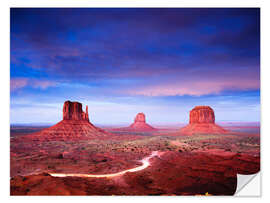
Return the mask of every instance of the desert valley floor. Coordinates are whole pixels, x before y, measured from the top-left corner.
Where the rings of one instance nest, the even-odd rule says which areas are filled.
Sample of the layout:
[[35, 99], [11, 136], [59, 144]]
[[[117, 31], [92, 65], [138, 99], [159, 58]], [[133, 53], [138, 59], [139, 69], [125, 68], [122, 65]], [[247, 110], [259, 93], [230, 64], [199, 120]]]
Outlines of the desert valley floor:
[[[168, 128], [150, 132], [127, 132], [114, 129], [105, 129], [112, 134], [112, 138], [80, 140], [46, 141], [24, 139], [24, 135], [36, 131], [40, 131], [43, 127], [11, 127], [10, 164], [11, 188], [11, 195], [203, 195], [207, 194], [214, 195], [234, 195], [236, 188], [236, 174], [250, 174], [257, 173], [260, 169], [260, 142], [259, 127], [240, 126], [229, 128], [234, 132], [222, 135], [179, 135], [179, 129]], [[53, 173], [66, 174], [111, 174], [142, 166], [142, 160], [156, 150], [159, 156], [154, 156], [149, 159], [149, 166], [141, 170], [125, 173], [111, 177], [53, 177]]]

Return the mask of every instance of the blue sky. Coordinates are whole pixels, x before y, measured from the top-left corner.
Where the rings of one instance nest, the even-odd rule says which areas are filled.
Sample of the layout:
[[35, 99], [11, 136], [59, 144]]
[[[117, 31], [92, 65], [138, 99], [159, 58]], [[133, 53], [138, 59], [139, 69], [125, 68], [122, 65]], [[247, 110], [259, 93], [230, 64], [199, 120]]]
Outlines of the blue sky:
[[144, 112], [149, 122], [154, 124], [188, 122], [188, 113], [195, 105], [210, 105], [215, 111], [217, 121], [260, 121], [260, 9], [223, 9], [219, 8], [205, 9], [51, 9], [36, 9], [14, 8], [11, 12], [11, 65], [10, 69], [11, 83], [11, 123], [55, 123], [61, 120], [62, 114], [62, 106], [65, 100], [79, 101], [89, 106], [90, 119], [93, 123], [113, 125], [131, 123], [138, 112]]

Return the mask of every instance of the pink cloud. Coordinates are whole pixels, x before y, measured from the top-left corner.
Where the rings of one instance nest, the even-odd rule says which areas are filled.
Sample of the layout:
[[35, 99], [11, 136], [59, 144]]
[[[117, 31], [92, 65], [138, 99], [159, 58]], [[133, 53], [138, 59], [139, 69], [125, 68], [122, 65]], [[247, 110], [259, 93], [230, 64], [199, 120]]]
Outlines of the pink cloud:
[[36, 80], [32, 82], [32, 87], [34, 88], [47, 89], [49, 87], [56, 86], [56, 83], [55, 82], [44, 80], [46, 81], [40, 81]]
[[151, 85], [144, 87], [127, 91], [128, 94], [132, 95], [155, 96], [184, 96], [182, 95], [200, 96], [210, 94], [217, 94], [225, 90], [250, 90], [259, 89], [260, 85], [259, 81], [255, 81], [251, 79], [228, 80], [225, 81], [219, 80], [214, 81], [209, 79], [209, 81], [198, 81], [174, 82], [167, 84], [163, 84]]
[[45, 80], [40, 80], [25, 78], [14, 78], [10, 80], [10, 91], [13, 92], [19, 89], [21, 89], [27, 86], [29, 87], [43, 89], [43, 90], [48, 88], [49, 87], [56, 86], [57, 84], [56, 82]]
[[26, 86], [28, 82], [28, 79], [26, 78], [13, 78], [15, 79], [11, 79], [10, 82], [10, 90], [13, 91], [17, 91], [15, 90], [20, 89]]

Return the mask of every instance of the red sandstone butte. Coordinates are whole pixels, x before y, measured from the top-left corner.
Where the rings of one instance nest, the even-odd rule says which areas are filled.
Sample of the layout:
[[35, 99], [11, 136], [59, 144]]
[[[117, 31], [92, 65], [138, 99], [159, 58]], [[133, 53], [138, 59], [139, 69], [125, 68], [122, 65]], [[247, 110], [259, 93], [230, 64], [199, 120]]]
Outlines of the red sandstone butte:
[[208, 106], [197, 106], [190, 111], [189, 120], [189, 124], [181, 129], [180, 130], [181, 134], [191, 135], [198, 134], [225, 134], [229, 131], [227, 131], [215, 123], [215, 116], [214, 112], [212, 108]]
[[129, 126], [128, 129], [134, 131], [152, 131], [157, 130], [151, 126], [150, 125], [146, 123], [146, 118], [144, 113], [138, 113], [135, 118], [134, 121], [134, 123]]
[[88, 107], [87, 105], [85, 113], [82, 109], [82, 104], [78, 102], [65, 101], [63, 108], [63, 120], [51, 127], [45, 129], [39, 132], [28, 135], [27, 137], [36, 140], [66, 140], [83, 139], [87, 139], [102, 138], [106, 137], [111, 134], [95, 126], [89, 121], [88, 111]]
[[86, 104], [86, 112], [83, 112], [82, 109], [82, 104], [78, 102], [65, 101], [63, 108], [63, 120], [84, 120], [89, 121], [88, 111], [88, 107]]

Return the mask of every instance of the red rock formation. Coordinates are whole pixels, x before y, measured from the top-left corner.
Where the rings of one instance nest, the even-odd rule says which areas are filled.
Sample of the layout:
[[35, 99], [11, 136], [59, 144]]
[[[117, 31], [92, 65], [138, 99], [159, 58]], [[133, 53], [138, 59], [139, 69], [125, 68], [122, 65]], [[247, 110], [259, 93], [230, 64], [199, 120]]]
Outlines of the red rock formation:
[[82, 104], [78, 102], [65, 101], [63, 108], [63, 120], [85, 120], [89, 121], [88, 112], [88, 106], [86, 106], [86, 112], [83, 112], [82, 109]]
[[140, 122], [146, 123], [145, 114], [143, 113], [138, 113], [135, 118], [134, 121], [135, 123]]
[[196, 106], [196, 107], [191, 110], [193, 111], [190, 111], [190, 118], [189, 123], [215, 123], [215, 117], [214, 112], [212, 108], [208, 106]]
[[82, 112], [82, 104], [78, 102], [65, 101], [63, 108], [63, 120], [51, 127], [43, 130], [39, 132], [28, 135], [27, 137], [36, 140], [64, 140], [85, 139], [89, 139], [102, 138], [110, 136], [111, 134], [95, 126], [89, 121], [88, 110], [88, 106], [86, 106], [86, 112]]
[[129, 130], [136, 131], [152, 131], [157, 130], [148, 124], [146, 122], [145, 114], [143, 113], [138, 113], [135, 118], [134, 121], [134, 123], [129, 126]]
[[191, 135], [196, 134], [226, 134], [227, 132], [226, 130], [219, 126], [215, 124], [215, 116], [214, 112], [212, 108], [208, 106], [197, 106], [190, 111], [189, 124], [180, 130], [181, 134]]

